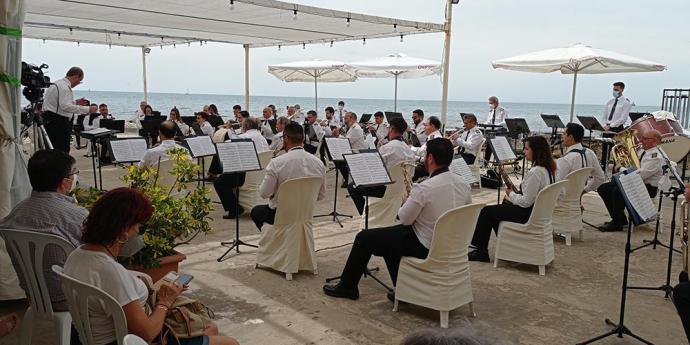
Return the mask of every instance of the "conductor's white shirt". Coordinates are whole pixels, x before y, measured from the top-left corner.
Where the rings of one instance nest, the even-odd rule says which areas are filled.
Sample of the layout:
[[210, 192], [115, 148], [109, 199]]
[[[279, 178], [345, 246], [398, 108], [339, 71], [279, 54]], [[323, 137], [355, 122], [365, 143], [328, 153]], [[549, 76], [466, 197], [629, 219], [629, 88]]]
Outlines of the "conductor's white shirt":
[[478, 127], [474, 127], [461, 133], [460, 133], [456, 140], [459, 147], [459, 153], [463, 153], [471, 154], [477, 157], [481, 148], [482, 141], [484, 137], [481, 131]]
[[[324, 200], [326, 192], [326, 172], [325, 167], [321, 161], [313, 155], [307, 152], [301, 147], [294, 147], [286, 153], [278, 157], [272, 159], [265, 169], [265, 176], [259, 188], [260, 197], [269, 199], [269, 207], [276, 210], [277, 204], [278, 190], [280, 185], [287, 180], [312, 176], [321, 177], [323, 181], [319, 193], [317, 200]], [[294, 201], [299, 203], [299, 200]]]
[[538, 194], [541, 190], [555, 181], [555, 175], [550, 175], [546, 168], [539, 166], [534, 166], [527, 172], [521, 185], [522, 195], [515, 192], [511, 193], [509, 199], [513, 204], [525, 208], [532, 207]]
[[246, 132], [236, 135], [232, 135], [230, 139], [225, 142], [229, 142], [233, 139], [251, 139], [255, 146], [256, 152], [260, 152], [269, 150], [269, 146], [266, 140], [262, 135], [260, 131], [255, 129], [251, 129]]
[[489, 111], [485, 124], [493, 124], [498, 125], [505, 126], [505, 119], [507, 119], [509, 115], [509, 111], [500, 105], [495, 108]]
[[579, 143], [567, 147], [565, 155], [557, 160], [557, 165], [556, 180], [560, 181], [565, 179], [567, 175], [576, 170], [587, 167], [593, 168], [590, 177], [585, 186], [584, 191], [589, 192], [597, 189], [600, 185], [604, 183], [604, 172], [599, 164], [597, 156], [591, 149], [585, 148]]
[[71, 119], [74, 114], [89, 114], [90, 106], [80, 106], [75, 104], [73, 98], [73, 94], [70, 82], [67, 78], [63, 78], [56, 81], [46, 90], [43, 105], [43, 110], [53, 112], [57, 114]]
[[397, 163], [404, 161], [408, 161], [413, 163], [415, 160], [415, 155], [408, 145], [400, 140], [394, 139], [379, 148], [379, 152], [381, 155], [388, 170], [392, 169]]
[[[617, 98], [613, 98], [607, 102], [604, 112], [603, 117], [602, 123], [611, 127], [618, 127], [625, 124], [628, 119], [629, 114], [632, 107], [631, 103], [628, 99], [621, 95], [621, 96]], [[610, 121], [609, 119], [614, 103], [616, 106], [612, 117]], [[619, 101], [616, 103], [616, 99]]]
[[357, 123], [350, 126], [344, 137], [349, 139], [351, 146], [353, 150], [359, 150], [368, 149], [368, 145], [365, 139], [364, 133], [361, 127]]
[[413, 185], [410, 195], [406, 201], [398, 211], [398, 217], [402, 225], [411, 225], [415, 233], [421, 244], [428, 248], [430, 247], [434, 229], [436, 222], [441, 215], [447, 211], [454, 208], [470, 204], [472, 201], [469, 184], [459, 175], [450, 172], [445, 167], [442, 172], [437, 171], [432, 174], [430, 178], [418, 184]]
[[163, 140], [160, 144], [147, 150], [147, 151], [142, 159], [139, 163], [139, 166], [148, 166], [150, 167], [158, 165], [159, 158], [162, 161], [167, 161], [169, 158], [167, 154], [167, 151], [172, 148], [185, 148], [179, 145], [173, 140]]

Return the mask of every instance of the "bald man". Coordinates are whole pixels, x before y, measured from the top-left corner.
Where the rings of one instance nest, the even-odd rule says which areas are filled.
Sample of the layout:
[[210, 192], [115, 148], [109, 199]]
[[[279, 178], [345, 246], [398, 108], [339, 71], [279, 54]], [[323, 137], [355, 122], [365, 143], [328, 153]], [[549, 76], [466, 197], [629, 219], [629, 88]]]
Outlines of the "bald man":
[[[650, 197], [654, 198], [657, 193], [659, 181], [663, 175], [663, 167], [666, 163], [665, 157], [666, 155], [658, 146], [661, 142], [661, 135], [659, 131], [651, 129], [644, 132], [640, 138], [642, 149], [636, 153], [640, 159], [640, 167], [637, 171], [645, 184]], [[614, 181], [602, 184], [597, 190], [598, 194], [601, 196], [612, 219], [611, 221], [598, 226], [598, 229], [603, 232], [623, 231], [623, 226], [627, 225], [627, 219], [624, 212], [625, 206], [623, 197]], [[621, 171], [629, 167], [620, 167], [616, 170]]]

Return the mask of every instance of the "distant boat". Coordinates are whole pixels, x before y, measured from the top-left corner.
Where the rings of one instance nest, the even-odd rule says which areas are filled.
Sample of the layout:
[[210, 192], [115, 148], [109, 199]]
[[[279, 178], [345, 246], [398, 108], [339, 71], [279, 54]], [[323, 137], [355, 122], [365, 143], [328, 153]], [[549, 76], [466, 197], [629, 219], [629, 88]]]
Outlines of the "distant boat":
[[185, 95], [189, 95], [189, 89], [186, 89]]

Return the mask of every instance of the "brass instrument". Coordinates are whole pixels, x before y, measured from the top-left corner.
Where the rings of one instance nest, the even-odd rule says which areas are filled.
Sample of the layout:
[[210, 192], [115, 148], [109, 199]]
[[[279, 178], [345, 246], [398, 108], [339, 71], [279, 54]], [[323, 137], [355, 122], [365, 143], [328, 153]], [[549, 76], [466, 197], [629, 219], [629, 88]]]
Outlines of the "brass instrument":
[[406, 198], [410, 195], [412, 188], [412, 177], [409, 172], [409, 167], [415, 167], [418, 165], [417, 164], [411, 161], [403, 161], [400, 165], [402, 169], [402, 171], [405, 187], [406, 193], [404, 194], [404, 198]]
[[[515, 161], [511, 161], [504, 164], [498, 165], [498, 173], [503, 181], [507, 188], [511, 189], [514, 193], [516, 190], [515, 186], [507, 172], [505, 171], [504, 166], [507, 165], [511, 165], [515, 163]], [[503, 203], [513, 204], [512, 203], [507, 197], [503, 199]]]
[[684, 200], [681, 204], [682, 229], [681, 232], [681, 243], [682, 257], [683, 271], [688, 273], [689, 264], [688, 241], [688, 225], [690, 217], [690, 205], [688, 204], [688, 200]]
[[634, 167], [639, 169], [641, 165], [640, 160], [637, 154], [637, 150], [641, 144], [636, 143], [637, 139], [636, 136], [637, 130], [632, 129], [623, 131], [615, 135], [613, 139], [618, 143], [611, 148], [611, 155], [617, 165], [623, 167]]

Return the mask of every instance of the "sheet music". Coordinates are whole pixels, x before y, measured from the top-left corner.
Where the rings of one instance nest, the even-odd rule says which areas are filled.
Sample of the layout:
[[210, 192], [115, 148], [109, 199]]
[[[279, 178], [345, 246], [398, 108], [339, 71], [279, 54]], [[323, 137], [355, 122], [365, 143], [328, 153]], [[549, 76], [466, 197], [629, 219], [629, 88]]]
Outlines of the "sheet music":
[[638, 172], [636, 170], [635, 172], [626, 174], [620, 174], [619, 177], [620, 184], [626, 197], [636, 212], [644, 222], [653, 218], [657, 214], [657, 210], [654, 205], [651, 199], [644, 183]]
[[469, 184], [477, 183], [478, 182], [476, 178], [463, 158], [459, 157], [457, 159], [453, 159], [452, 163], [450, 164], [449, 169], [452, 173], [459, 175]]
[[216, 149], [210, 137], [203, 135], [205, 136], [191, 137], [185, 139], [190, 149], [191, 153], [194, 158], [201, 157], [210, 156], [216, 154]]
[[113, 156], [113, 160], [116, 162], [137, 162], [142, 160], [147, 151], [147, 147], [146, 140], [142, 138], [134, 138], [136, 139], [116, 140], [111, 140], [109, 143]]
[[510, 160], [514, 160], [517, 158], [508, 141], [506, 137], [502, 136], [497, 136], [497, 137], [490, 139], [495, 157], [501, 162]]
[[250, 141], [238, 141], [234, 142], [230, 142], [218, 143], [217, 146], [218, 155], [222, 165], [223, 173], [238, 172], [252, 171], [261, 169], [254, 143]]
[[352, 149], [349, 140], [346, 138], [337, 138], [325, 137], [326, 144], [331, 156], [334, 161], [340, 161], [344, 160], [343, 154], [352, 154]]
[[109, 132], [112, 130], [105, 128], [96, 128], [88, 131], [84, 131], [81, 133], [86, 134], [95, 135], [103, 133]]
[[353, 181], [356, 186], [380, 184], [384, 184], [392, 182], [381, 157], [378, 152], [365, 152], [367, 153], [347, 154], [344, 157], [348, 165]]

